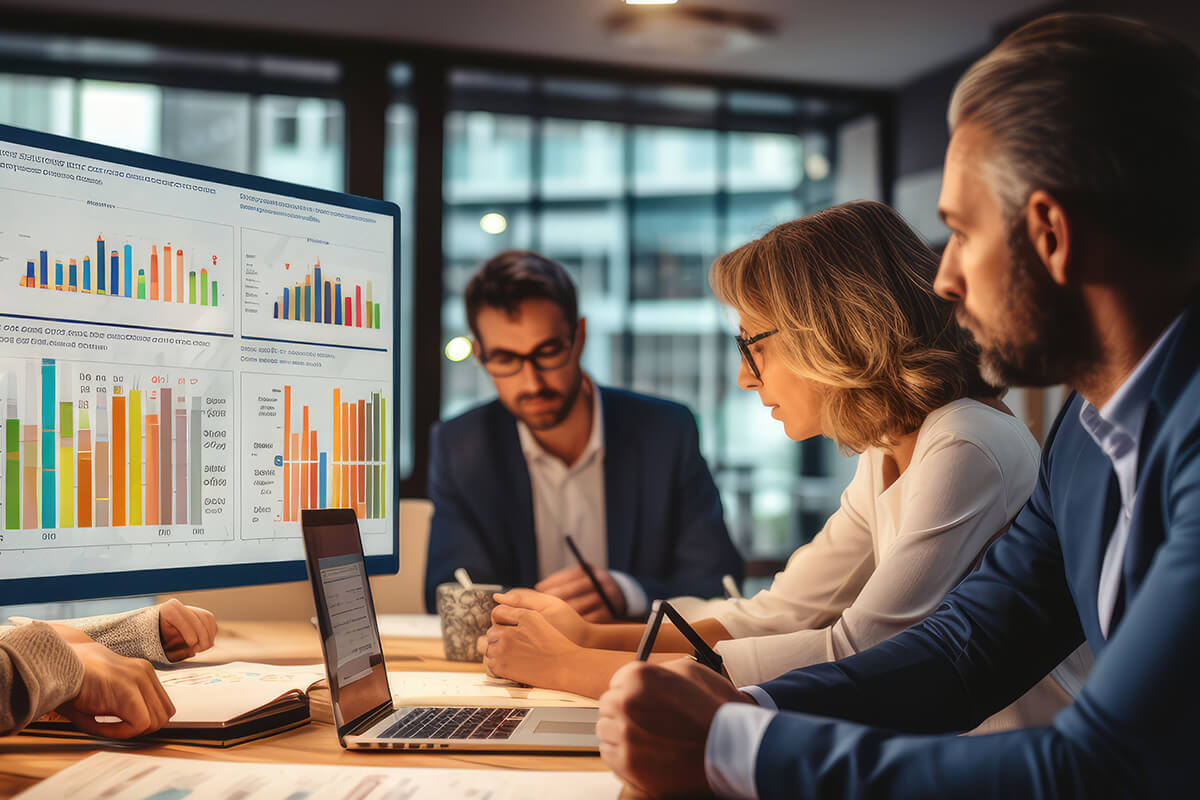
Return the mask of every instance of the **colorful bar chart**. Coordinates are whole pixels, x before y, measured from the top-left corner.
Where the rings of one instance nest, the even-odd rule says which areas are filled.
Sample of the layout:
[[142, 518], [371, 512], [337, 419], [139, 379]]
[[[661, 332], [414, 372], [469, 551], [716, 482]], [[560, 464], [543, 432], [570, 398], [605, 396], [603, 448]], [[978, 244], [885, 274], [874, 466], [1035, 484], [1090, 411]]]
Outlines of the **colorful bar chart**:
[[[55, 258], [53, 278], [50, 273], [50, 252], [47, 248], [39, 251], [36, 259], [27, 259], [24, 274], [19, 276], [18, 285], [24, 288], [77, 292], [138, 300], [218, 307], [218, 281], [211, 276], [207, 267], [187, 270], [190, 290], [185, 297], [183, 290], [185, 251], [179, 247], [174, 250], [175, 290], [172, 294], [171, 244], [163, 245], [161, 263], [162, 289], [160, 297], [160, 261], [157, 246], [151, 246], [144, 260], [134, 252], [133, 244], [123, 243], [121, 250], [106, 250], [106, 239], [100, 234], [96, 241], [95, 280], [93, 280], [93, 263], [89, 254], [79, 259], [68, 256], [65, 272], [62, 258]], [[105, 266], [105, 252], [109, 252], [107, 276]]]
[[228, 438], [227, 425], [210, 423], [204, 414], [204, 396], [198, 380], [183, 377], [98, 374], [92, 367], [45, 358], [25, 360], [23, 408], [16, 386], [18, 371], [7, 367], [4, 431], [4, 529], [19, 530], [183, 525], [198, 526], [205, 524], [204, 474], [227, 474], [227, 466], [213, 466], [213, 450], [224, 452]]
[[281, 518], [285, 522], [296, 522], [303, 509], [339, 507], [354, 508], [360, 520], [387, 518], [389, 490], [387, 462], [388, 418], [387, 400], [380, 391], [370, 391], [369, 396], [353, 399], [339, 388], [332, 388], [329, 406], [320, 403], [321, 411], [332, 410], [332, 423], [319, 437], [311, 404], [298, 400], [292, 385], [284, 385], [283, 390], [282, 470], [283, 505]]
[[[319, 260], [303, 277], [303, 281], [284, 288], [273, 304], [273, 318], [360, 328], [380, 328], [382, 306], [374, 301], [373, 282], [369, 280], [360, 285], [353, 285], [353, 303], [351, 299], [351, 287], [347, 285], [343, 291], [343, 281], [339, 277], [332, 280], [324, 273]], [[291, 263], [284, 264], [285, 271], [290, 271]]]

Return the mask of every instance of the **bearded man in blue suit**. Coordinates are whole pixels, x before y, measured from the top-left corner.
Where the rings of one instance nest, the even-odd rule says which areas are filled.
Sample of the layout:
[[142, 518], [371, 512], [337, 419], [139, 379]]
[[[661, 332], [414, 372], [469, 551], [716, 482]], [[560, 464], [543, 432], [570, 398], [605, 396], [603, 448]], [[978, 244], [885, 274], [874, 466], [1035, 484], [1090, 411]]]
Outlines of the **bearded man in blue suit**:
[[[587, 321], [579, 316], [574, 283], [560, 264], [529, 251], [506, 251], [483, 263], [464, 292], [467, 319], [475, 338], [475, 354], [496, 386], [497, 399], [434, 427], [432, 432], [429, 494], [434, 505], [425, 588], [427, 607], [434, 610], [436, 585], [453, 579], [455, 568], [464, 567], [474, 582], [531, 587], [562, 598], [584, 617], [596, 621], [644, 615], [653, 599], [678, 595], [719, 596], [724, 573], [742, 579], [743, 562], [729, 539], [716, 486], [699, 450], [699, 435], [693, 413], [682, 404], [596, 385], [581, 368]], [[565, 540], [568, 534], [595, 573], [604, 597], [578, 564]]]
[[[982, 346], [983, 363], [998, 382], [1036, 386], [1064, 383], [1074, 388], [1046, 443], [1038, 486], [1006, 534], [993, 543], [977, 572], [966, 578], [925, 621], [851, 658], [792, 672], [741, 692], [697, 664], [626, 666], [601, 700], [601, 754], [619, 775], [650, 794], [714, 792], [729, 797], [1066, 798], [1195, 796], [1200, 779], [1195, 722], [1200, 712], [1200, 334], [1200, 61], [1190, 49], [1165, 33], [1133, 21], [1096, 15], [1064, 14], [1042, 18], [1013, 33], [967, 72], [954, 91], [940, 211], [952, 234], [935, 284]], [[975, 737], [956, 736], [1016, 698], [1085, 640], [1095, 655], [1094, 667], [1076, 700], [1048, 726]]]

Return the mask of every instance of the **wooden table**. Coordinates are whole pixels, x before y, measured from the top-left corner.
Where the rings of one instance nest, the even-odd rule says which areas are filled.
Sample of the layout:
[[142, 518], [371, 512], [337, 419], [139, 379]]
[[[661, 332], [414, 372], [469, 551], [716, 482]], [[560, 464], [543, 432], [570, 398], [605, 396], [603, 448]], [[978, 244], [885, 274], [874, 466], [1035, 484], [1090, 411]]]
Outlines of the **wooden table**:
[[[391, 752], [386, 751], [352, 752], [341, 749], [332, 725], [314, 722], [302, 727], [256, 741], [221, 749], [172, 744], [96, 742], [25, 736], [0, 737], [0, 798], [8, 798], [93, 753], [109, 750], [175, 757], [242, 762], [282, 762], [352, 766], [407, 766], [453, 768], [499, 768], [537, 770], [577, 770], [598, 771], [607, 769], [597, 754], [498, 754]], [[322, 660], [319, 638], [311, 624], [295, 622], [232, 622], [224, 624], [213, 648], [193, 661], [199, 664], [218, 664], [238, 660], [283, 665], [313, 664]], [[480, 665], [445, 660], [440, 639], [383, 638], [383, 643], [389, 671], [481, 671]]]

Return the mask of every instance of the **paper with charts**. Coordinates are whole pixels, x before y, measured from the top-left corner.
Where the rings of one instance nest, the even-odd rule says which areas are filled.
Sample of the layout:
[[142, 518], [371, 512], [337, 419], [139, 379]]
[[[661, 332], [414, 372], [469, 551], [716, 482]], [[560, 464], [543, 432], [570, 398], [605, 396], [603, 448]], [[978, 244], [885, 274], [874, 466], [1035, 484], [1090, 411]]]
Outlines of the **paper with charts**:
[[47, 779], [18, 796], [22, 800], [48, 800], [100, 798], [115, 800], [319, 800], [540, 800], [569, 797], [573, 800], [616, 800], [623, 785], [609, 772], [434, 769], [430, 768], [236, 763], [204, 760], [165, 758], [108, 752], [95, 754]]

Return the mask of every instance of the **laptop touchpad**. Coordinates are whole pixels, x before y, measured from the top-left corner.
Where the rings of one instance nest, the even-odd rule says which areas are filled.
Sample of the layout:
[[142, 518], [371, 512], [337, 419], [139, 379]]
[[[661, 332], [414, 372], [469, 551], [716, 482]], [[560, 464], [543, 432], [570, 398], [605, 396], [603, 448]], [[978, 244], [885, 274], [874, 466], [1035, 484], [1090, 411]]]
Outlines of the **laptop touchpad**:
[[582, 735], [595, 735], [595, 722], [577, 722], [558, 720], [545, 720], [539, 722], [533, 732], [537, 734], [559, 734]]

